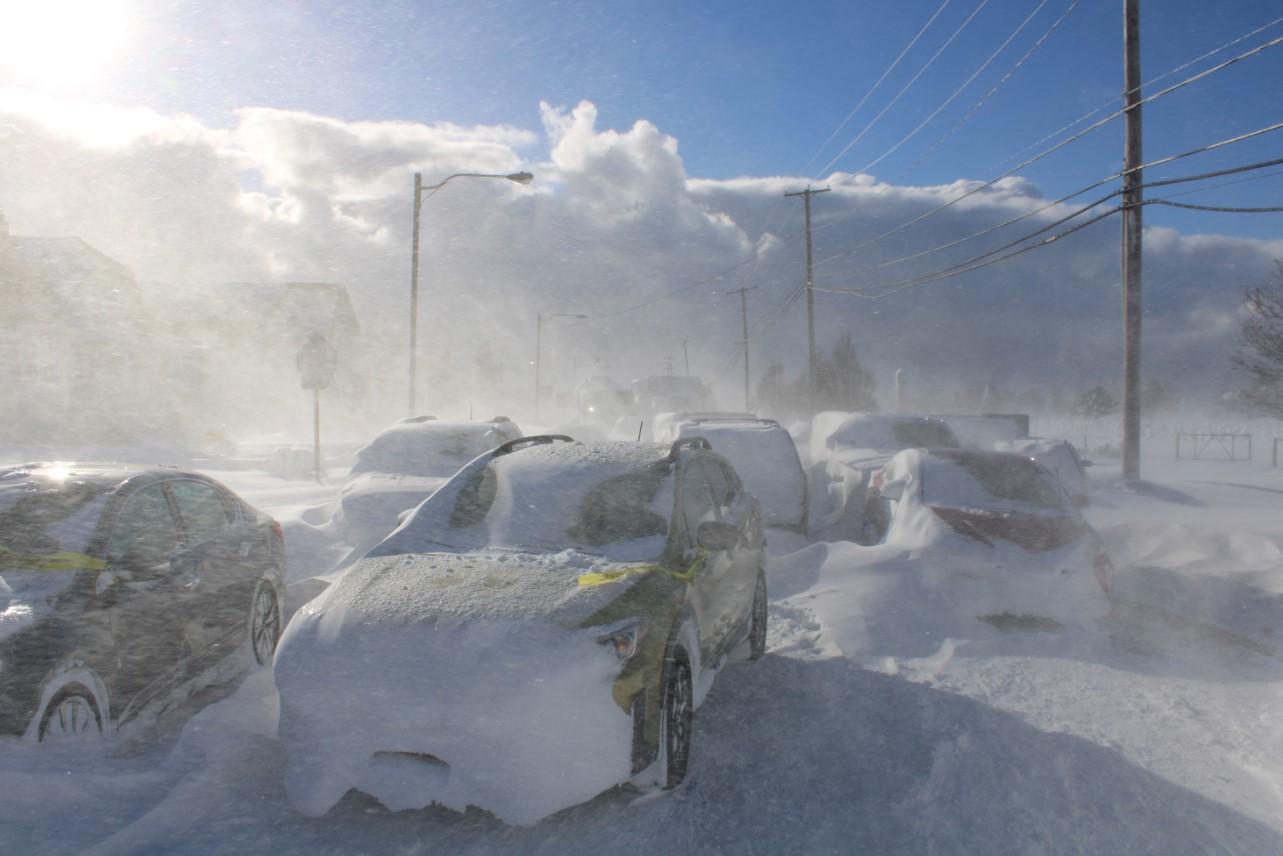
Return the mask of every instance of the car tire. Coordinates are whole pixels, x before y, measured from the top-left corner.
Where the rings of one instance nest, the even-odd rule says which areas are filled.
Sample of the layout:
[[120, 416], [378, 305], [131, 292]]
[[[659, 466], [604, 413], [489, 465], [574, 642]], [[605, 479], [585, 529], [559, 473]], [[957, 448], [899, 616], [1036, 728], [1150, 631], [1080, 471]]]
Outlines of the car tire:
[[270, 664], [282, 631], [281, 607], [274, 586], [264, 580], [257, 587], [250, 607], [248, 640], [251, 654], [256, 664], [261, 666]]
[[749, 661], [755, 661], [761, 658], [767, 652], [768, 596], [765, 571], [759, 568], [758, 572], [751, 612], [751, 621], [749, 635]]
[[40, 744], [70, 747], [79, 744], [88, 748], [90, 741], [100, 741], [103, 734], [102, 714], [92, 692], [81, 683], [71, 683], [60, 689], [52, 698], [42, 713], [36, 734], [37, 740]]
[[666, 660], [662, 690], [662, 700], [660, 710], [660, 752], [664, 763], [661, 772], [661, 786], [665, 789], [675, 789], [685, 778], [689, 762], [694, 711], [693, 678], [689, 657], [683, 647], [677, 645]]

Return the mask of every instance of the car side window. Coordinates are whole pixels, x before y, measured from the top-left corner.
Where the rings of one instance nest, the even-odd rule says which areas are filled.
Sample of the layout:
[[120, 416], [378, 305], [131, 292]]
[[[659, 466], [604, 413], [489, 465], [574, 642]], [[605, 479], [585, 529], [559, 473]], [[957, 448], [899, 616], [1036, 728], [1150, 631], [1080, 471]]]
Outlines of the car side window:
[[114, 562], [129, 565], [132, 569], [141, 570], [161, 565], [181, 544], [177, 524], [162, 485], [156, 484], [141, 490], [129, 498], [115, 520], [107, 551], [108, 558]]
[[219, 535], [231, 522], [227, 506], [219, 490], [212, 485], [191, 479], [180, 479], [169, 482], [170, 489], [188, 537], [192, 543], [204, 543]]
[[733, 474], [727, 471], [725, 467], [719, 462], [711, 460], [705, 460], [702, 465], [710, 486], [714, 500], [721, 512], [721, 516], [725, 518], [730, 508], [734, 505], [738, 492], [738, 484]]
[[682, 496], [682, 510], [688, 530], [693, 536], [701, 522], [717, 519], [715, 504], [701, 465], [696, 461], [685, 468]]

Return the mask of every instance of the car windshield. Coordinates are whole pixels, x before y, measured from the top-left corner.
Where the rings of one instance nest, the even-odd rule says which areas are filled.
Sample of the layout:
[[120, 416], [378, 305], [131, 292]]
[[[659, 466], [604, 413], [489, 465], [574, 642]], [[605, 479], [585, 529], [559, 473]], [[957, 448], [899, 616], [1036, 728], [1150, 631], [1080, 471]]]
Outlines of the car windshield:
[[657, 559], [665, 545], [673, 503], [671, 466], [666, 462], [620, 464], [595, 460], [530, 460], [518, 454], [500, 457], [458, 479], [442, 492], [445, 500], [429, 504], [407, 523], [406, 530], [394, 537], [410, 542], [421, 538], [456, 550], [492, 547], [543, 552], [557, 552], [570, 549], [599, 554], [621, 561]]
[[1015, 455], [995, 455], [973, 456], [964, 454], [953, 458], [927, 458], [922, 470], [924, 500], [929, 504], [947, 507], [1004, 510], [1030, 509], [1059, 512], [1065, 509], [1064, 496], [1053, 477], [1032, 461]]

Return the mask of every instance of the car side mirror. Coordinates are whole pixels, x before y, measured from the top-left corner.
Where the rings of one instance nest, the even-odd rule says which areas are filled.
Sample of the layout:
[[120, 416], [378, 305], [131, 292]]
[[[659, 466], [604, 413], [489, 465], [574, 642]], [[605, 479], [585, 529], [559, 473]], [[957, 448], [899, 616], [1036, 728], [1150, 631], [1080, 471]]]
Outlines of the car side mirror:
[[739, 542], [739, 531], [737, 527], [728, 523], [716, 521], [705, 521], [698, 526], [696, 539], [698, 547], [712, 551], [723, 551], [732, 549]]
[[885, 499], [893, 501], [898, 501], [902, 498], [906, 485], [906, 481], [902, 479], [896, 479], [883, 484], [879, 490], [880, 495]]

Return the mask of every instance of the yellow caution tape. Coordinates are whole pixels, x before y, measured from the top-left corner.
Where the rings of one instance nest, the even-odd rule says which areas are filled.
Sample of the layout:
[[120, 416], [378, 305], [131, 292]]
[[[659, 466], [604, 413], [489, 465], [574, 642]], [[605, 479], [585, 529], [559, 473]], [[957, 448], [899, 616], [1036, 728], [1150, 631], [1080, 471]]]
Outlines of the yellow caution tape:
[[631, 575], [656, 571], [662, 571], [668, 573], [673, 579], [688, 583], [693, 582], [708, 554], [707, 551], [700, 551], [693, 562], [684, 571], [673, 571], [656, 564], [649, 564], [630, 566], [618, 569], [585, 573], [578, 577], [578, 587], [591, 587], [607, 584]]
[[107, 567], [106, 561], [78, 552], [61, 552], [42, 555], [24, 555], [0, 544], [0, 569], [28, 571], [57, 572], [84, 570], [101, 570]]

